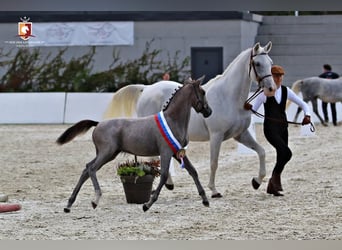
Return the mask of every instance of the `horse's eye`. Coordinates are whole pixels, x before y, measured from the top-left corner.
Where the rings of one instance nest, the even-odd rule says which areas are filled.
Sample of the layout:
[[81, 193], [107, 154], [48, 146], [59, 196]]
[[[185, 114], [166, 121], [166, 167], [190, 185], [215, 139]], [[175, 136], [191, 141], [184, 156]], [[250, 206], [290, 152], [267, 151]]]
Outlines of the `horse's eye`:
[[255, 66], [259, 67], [261, 65], [259, 64], [261, 63], [257, 62], [256, 61]]

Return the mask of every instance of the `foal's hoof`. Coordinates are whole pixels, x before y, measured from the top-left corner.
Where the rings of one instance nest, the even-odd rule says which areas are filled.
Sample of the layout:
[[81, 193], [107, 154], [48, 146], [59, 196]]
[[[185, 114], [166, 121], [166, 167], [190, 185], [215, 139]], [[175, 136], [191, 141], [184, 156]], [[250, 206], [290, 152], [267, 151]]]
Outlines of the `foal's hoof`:
[[165, 184], [165, 187], [169, 190], [173, 190], [174, 188], [174, 184]]
[[149, 206], [148, 208], [146, 204], [144, 204], [143, 207], [143, 211], [146, 212], [149, 208]]
[[64, 212], [66, 213], [70, 213], [70, 208], [64, 208]]
[[202, 202], [205, 207], [209, 207], [209, 201], [204, 201]]
[[222, 198], [223, 196], [219, 193], [215, 193], [217, 194], [214, 194], [210, 197], [213, 198]]
[[253, 188], [257, 190], [260, 186], [260, 185], [255, 179], [254, 177], [252, 180], [252, 184]]
[[96, 203], [92, 201], [91, 204], [94, 210], [97, 206], [97, 204]]

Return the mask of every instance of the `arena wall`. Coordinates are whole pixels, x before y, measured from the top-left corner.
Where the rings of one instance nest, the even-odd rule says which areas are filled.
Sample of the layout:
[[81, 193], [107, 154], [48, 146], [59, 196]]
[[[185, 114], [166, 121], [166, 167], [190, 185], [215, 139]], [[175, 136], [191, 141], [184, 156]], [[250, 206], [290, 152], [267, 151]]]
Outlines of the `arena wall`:
[[[103, 115], [111, 100], [113, 93], [0, 93], [0, 105], [1, 109], [0, 116], [0, 124], [53, 124], [74, 123], [83, 119], [103, 120]], [[287, 112], [289, 121], [293, 119], [297, 108], [295, 104], [291, 104]], [[342, 103], [336, 103], [338, 121], [342, 120]], [[311, 104], [310, 104], [312, 116], [314, 122], [320, 122], [314, 113], [313, 113]], [[253, 116], [253, 120], [257, 123], [263, 122], [263, 119]], [[319, 113], [322, 115], [320, 99], [318, 102]], [[263, 108], [261, 105], [259, 112], [263, 114]], [[299, 122], [303, 118], [302, 113], [298, 120]], [[328, 109], [330, 118], [331, 117], [330, 106]]]

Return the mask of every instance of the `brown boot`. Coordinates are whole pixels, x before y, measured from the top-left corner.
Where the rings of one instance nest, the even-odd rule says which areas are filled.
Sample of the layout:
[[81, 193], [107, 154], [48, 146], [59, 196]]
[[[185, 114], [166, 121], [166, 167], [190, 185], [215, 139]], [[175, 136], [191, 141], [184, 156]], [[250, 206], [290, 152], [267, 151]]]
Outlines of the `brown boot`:
[[269, 181], [267, 189], [267, 193], [272, 194], [275, 196], [282, 196], [284, 195], [278, 192], [281, 191], [277, 189], [274, 183], [274, 179], [273, 176], [272, 176]]
[[282, 185], [281, 182], [281, 178], [280, 174], [274, 174], [273, 173], [272, 178], [273, 185], [277, 191], [283, 191]]

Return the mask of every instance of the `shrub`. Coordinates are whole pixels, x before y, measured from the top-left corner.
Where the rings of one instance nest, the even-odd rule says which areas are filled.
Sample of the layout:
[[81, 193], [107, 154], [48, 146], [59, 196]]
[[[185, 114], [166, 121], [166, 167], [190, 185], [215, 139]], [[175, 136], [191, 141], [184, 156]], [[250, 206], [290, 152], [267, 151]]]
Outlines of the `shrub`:
[[190, 61], [188, 56], [181, 61], [178, 50], [173, 57], [168, 53], [168, 59], [166, 63], [157, 59], [161, 52], [163, 51], [151, 48], [152, 41], [146, 43], [145, 48], [141, 56], [136, 59], [123, 62], [120, 58], [120, 53], [115, 48], [113, 51], [113, 62], [109, 67], [109, 69], [101, 72], [92, 73], [93, 64], [94, 62], [93, 57], [96, 52], [96, 47], [91, 47], [88, 53], [76, 58], [73, 58], [67, 62], [62, 58], [68, 48], [62, 49], [51, 59], [51, 53], [42, 59], [41, 51], [37, 48], [30, 49], [26, 48], [21, 48], [11, 60], [10, 53], [4, 53], [0, 49], [0, 68], [6, 72], [1, 78], [0, 91], [13, 92], [109, 92], [115, 92], [120, 88], [129, 84], [151, 84], [159, 80], [165, 72], [169, 72], [171, 80], [183, 82], [190, 72], [188, 68]]

